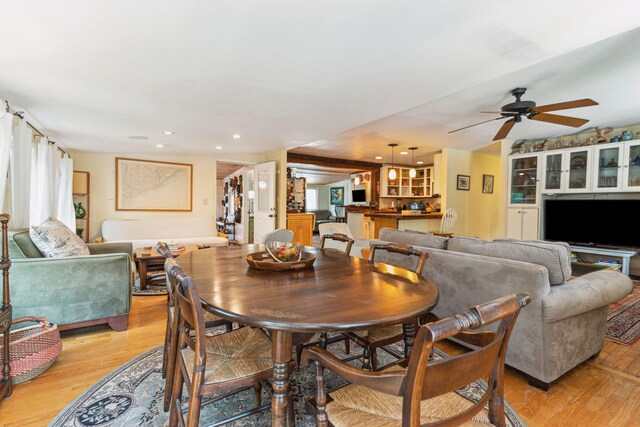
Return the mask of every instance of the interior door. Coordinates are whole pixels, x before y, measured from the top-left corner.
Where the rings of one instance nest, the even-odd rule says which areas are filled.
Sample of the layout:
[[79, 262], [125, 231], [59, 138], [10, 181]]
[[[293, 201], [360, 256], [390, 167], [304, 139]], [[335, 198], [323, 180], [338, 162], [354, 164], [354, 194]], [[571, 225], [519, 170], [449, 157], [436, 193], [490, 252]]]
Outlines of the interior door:
[[268, 162], [255, 165], [254, 172], [254, 186], [255, 190], [254, 211], [254, 242], [259, 243], [265, 234], [275, 230], [276, 212], [276, 165], [275, 161]]

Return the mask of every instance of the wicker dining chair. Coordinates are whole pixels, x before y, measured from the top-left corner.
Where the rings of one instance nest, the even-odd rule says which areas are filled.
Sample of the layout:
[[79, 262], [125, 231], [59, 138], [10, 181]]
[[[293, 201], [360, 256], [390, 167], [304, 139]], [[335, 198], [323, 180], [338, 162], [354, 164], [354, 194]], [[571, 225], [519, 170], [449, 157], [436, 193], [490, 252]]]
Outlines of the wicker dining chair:
[[[256, 406], [212, 425], [221, 425], [270, 408], [270, 404], [261, 405], [262, 382], [271, 379], [273, 368], [271, 339], [259, 328], [244, 327], [225, 333], [207, 337], [201, 300], [192, 279], [170, 260], [166, 260], [167, 268], [176, 280], [175, 297], [177, 304], [178, 332], [178, 347], [171, 397], [169, 426], [180, 425], [189, 427], [198, 425], [203, 396], [216, 395], [215, 400], [224, 398], [251, 387], [255, 390]], [[183, 389], [185, 383], [189, 396], [186, 421], [181, 409]]]
[[[317, 394], [314, 402], [309, 402], [315, 412], [317, 426], [398, 426], [409, 427], [426, 426], [434, 424], [451, 426], [458, 425], [470, 420], [476, 425], [505, 426], [504, 399], [504, 365], [509, 337], [521, 308], [531, 302], [527, 294], [513, 294], [474, 307], [454, 316], [421, 327], [414, 341], [413, 350], [406, 366], [397, 365], [380, 372], [371, 372], [359, 370], [341, 361], [327, 351], [315, 346], [303, 351], [302, 362], [305, 367], [311, 361], [316, 362]], [[441, 358], [430, 358], [435, 343], [452, 337], [472, 343], [477, 347], [468, 353]], [[487, 385], [479, 400], [469, 400], [454, 392], [480, 379], [487, 379]], [[323, 371], [325, 367], [347, 380], [349, 384], [327, 394], [324, 385]], [[497, 329], [473, 332], [468, 332], [492, 324], [497, 324]]]
[[[378, 364], [377, 350], [381, 348], [386, 352], [400, 360], [405, 356], [391, 349], [384, 347], [391, 344], [403, 341], [404, 336], [402, 324], [399, 324], [369, 329], [368, 331], [349, 332], [342, 334], [363, 347], [363, 369], [378, 370]], [[416, 249], [409, 245], [396, 243], [391, 243], [387, 244], [377, 244], [371, 245], [370, 258], [372, 262], [382, 262], [413, 271], [417, 274], [421, 275], [428, 257], [427, 253]], [[385, 255], [377, 256], [382, 253]]]
[[[158, 242], [155, 250], [165, 258], [165, 265], [167, 293], [168, 294], [167, 317], [163, 352], [162, 377], [165, 381], [164, 408], [165, 413], [169, 410], [173, 376], [167, 373], [173, 372], [176, 356], [178, 340], [177, 329], [178, 320], [176, 315], [177, 310], [175, 298], [175, 275], [179, 268], [168, 246], [165, 242]], [[232, 323], [205, 310], [204, 317], [206, 327], [225, 326], [226, 333], [231, 331], [233, 327]]]
[[[346, 355], [350, 353], [350, 339], [347, 337], [340, 334], [334, 337], [328, 338], [328, 333], [324, 332], [319, 334], [314, 334], [308, 342], [298, 342], [296, 345], [296, 360], [299, 365], [301, 355], [304, 348], [315, 345], [319, 345], [325, 349], [327, 345], [339, 342], [344, 341]], [[344, 250], [332, 247], [328, 249], [344, 252], [345, 256], [350, 256], [351, 249], [354, 243], [354, 239], [350, 238], [346, 234], [338, 233], [334, 233], [332, 234], [327, 234], [322, 236], [320, 249], [325, 249], [326, 241], [330, 240], [341, 243], [344, 243]]]

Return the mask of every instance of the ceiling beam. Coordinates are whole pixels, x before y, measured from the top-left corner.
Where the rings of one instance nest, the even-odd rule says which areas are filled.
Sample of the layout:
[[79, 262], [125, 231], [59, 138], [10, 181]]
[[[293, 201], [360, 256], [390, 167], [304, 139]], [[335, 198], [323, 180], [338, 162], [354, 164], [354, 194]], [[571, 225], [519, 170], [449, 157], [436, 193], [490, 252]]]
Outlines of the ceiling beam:
[[296, 163], [311, 164], [335, 168], [341, 168], [358, 169], [364, 171], [371, 171], [380, 169], [381, 165], [377, 163], [352, 160], [329, 158], [318, 156], [288, 152], [287, 157], [288, 162]]

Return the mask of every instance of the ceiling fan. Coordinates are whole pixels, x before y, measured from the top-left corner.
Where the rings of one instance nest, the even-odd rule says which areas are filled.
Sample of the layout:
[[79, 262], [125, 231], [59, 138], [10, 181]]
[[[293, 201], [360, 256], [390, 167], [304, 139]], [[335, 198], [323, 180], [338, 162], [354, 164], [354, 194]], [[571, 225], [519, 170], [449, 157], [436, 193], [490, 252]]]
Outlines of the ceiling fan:
[[503, 106], [500, 112], [492, 112], [482, 111], [481, 113], [499, 114], [502, 116], [496, 118], [484, 121], [447, 132], [452, 133], [475, 126], [497, 120], [509, 119], [501, 127], [493, 139], [494, 141], [505, 138], [509, 133], [515, 124], [521, 122], [523, 115], [529, 119], [574, 127], [580, 127], [590, 120], [552, 114], [546, 112], [568, 109], [598, 105], [598, 103], [590, 99], [584, 99], [539, 106], [533, 101], [522, 101], [521, 98], [526, 91], [526, 88], [517, 88], [511, 91], [512, 95], [516, 97], [516, 101]]

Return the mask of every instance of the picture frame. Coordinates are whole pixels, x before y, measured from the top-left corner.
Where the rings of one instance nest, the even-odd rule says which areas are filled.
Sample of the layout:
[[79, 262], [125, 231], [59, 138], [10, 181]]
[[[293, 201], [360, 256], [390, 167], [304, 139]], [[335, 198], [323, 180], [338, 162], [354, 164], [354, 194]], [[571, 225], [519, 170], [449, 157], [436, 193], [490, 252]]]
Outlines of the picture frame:
[[494, 190], [494, 175], [483, 174], [483, 181], [482, 192], [486, 194], [493, 194]]
[[344, 187], [331, 187], [330, 190], [330, 204], [333, 205], [344, 205]]
[[116, 211], [174, 211], [188, 212], [192, 211], [193, 182], [193, 165], [189, 164], [116, 157], [115, 171]]
[[466, 175], [457, 175], [457, 190], [469, 191], [470, 189], [470, 176]]

